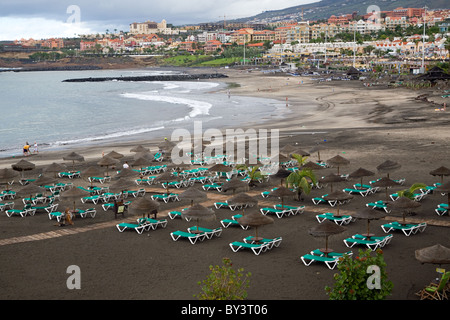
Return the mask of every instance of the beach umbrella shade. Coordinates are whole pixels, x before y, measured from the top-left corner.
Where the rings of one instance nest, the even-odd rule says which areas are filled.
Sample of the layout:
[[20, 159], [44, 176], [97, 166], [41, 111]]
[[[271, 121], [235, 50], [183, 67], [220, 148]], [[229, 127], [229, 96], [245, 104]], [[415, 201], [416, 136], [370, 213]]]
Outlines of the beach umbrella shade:
[[270, 159], [270, 163], [285, 163], [290, 161], [291, 159], [291, 158], [286, 156], [282, 154], [277, 154], [279, 155], [274, 156]]
[[83, 162], [85, 160], [84, 157], [79, 154], [75, 152], [72, 152], [63, 157], [63, 160], [68, 161], [72, 161], [72, 170], [74, 170], [74, 165], [75, 161], [79, 162]]
[[68, 190], [61, 193], [60, 197], [60, 201], [61, 200], [73, 201], [73, 209], [75, 212], [76, 208], [76, 200], [87, 196], [86, 192], [78, 188], [72, 188]]
[[[102, 177], [104, 174], [103, 169], [102, 171], [99, 167], [93, 166], [88, 167], [88, 168], [81, 171], [81, 176], [87, 180], [89, 180], [89, 177]], [[91, 187], [93, 184], [93, 180], [89, 182], [91, 182]]]
[[386, 213], [382, 211], [374, 210], [373, 210], [369, 208], [365, 207], [357, 211], [351, 216], [358, 219], [367, 220], [367, 233], [363, 235], [369, 238], [374, 235], [370, 233], [370, 224], [371, 220], [376, 220], [383, 219], [386, 215]]
[[46, 189], [37, 185], [32, 182], [20, 189], [20, 190], [16, 192], [16, 195], [20, 197], [29, 197], [30, 201], [30, 203], [33, 196], [33, 195], [42, 194], [44, 194], [46, 190]]
[[320, 251], [324, 253], [327, 257], [330, 252], [334, 251], [328, 247], [328, 238], [333, 235], [339, 234], [345, 231], [347, 229], [346, 228], [338, 225], [328, 220], [325, 221], [309, 229], [309, 234], [315, 237], [325, 237], [325, 248], [320, 249]]
[[340, 214], [340, 206], [342, 202], [347, 201], [348, 201], [354, 198], [354, 196], [340, 190], [337, 190], [323, 197], [324, 200], [329, 201], [336, 201], [337, 211], [337, 216], [341, 215]]
[[114, 177], [113, 176], [113, 180], [116, 180], [124, 178], [137, 178], [139, 175], [139, 173], [130, 168], [122, 168], [118, 174]]
[[11, 166], [13, 170], [21, 172], [21, 178], [23, 178], [23, 172], [26, 171], [30, 171], [34, 169], [35, 169], [35, 164], [23, 159], [18, 162], [14, 164], [11, 165]]
[[164, 141], [159, 144], [158, 143], [158, 148], [161, 150], [166, 152], [170, 152], [176, 145], [175, 143], [170, 141], [166, 139]]
[[130, 149], [130, 152], [140, 153], [143, 152], [147, 152], [151, 150], [148, 148], [143, 147], [142, 145], [137, 145], [139, 146], [133, 147], [134, 148]]
[[244, 226], [254, 227], [255, 229], [255, 234], [254, 241], [258, 241], [262, 239], [258, 237], [258, 228], [262, 226], [274, 223], [274, 219], [265, 215], [264, 215], [259, 212], [251, 212], [251, 213], [244, 215], [241, 217], [237, 219], [238, 223]]
[[415, 258], [422, 263], [437, 264], [441, 265], [442, 264], [450, 264], [450, 248], [444, 246], [440, 244], [435, 245], [415, 250]]
[[440, 186], [435, 189], [434, 191], [439, 192], [442, 194], [447, 194], [448, 200], [447, 198], [447, 203], [450, 207], [450, 182], [447, 182], [447, 183]]
[[[161, 174], [157, 177], [156, 176], [155, 181], [162, 183], [160, 184], [166, 183], [166, 187], [165, 187], [167, 196], [169, 193], [169, 182], [179, 180], [179, 178], [178, 177], [173, 175], [173, 173], [169, 171], [165, 171], [165, 172]], [[164, 185], [163, 186], [164, 188]]]
[[147, 158], [143, 157], [141, 157], [136, 159], [131, 163], [132, 168], [133, 167], [137, 167], [141, 168], [141, 169], [145, 167], [150, 166], [151, 162], [151, 160]]
[[125, 178], [120, 178], [122, 179], [117, 179], [113, 181], [113, 182], [109, 187], [109, 191], [114, 193], [118, 193], [122, 194], [119, 196], [124, 197], [124, 191], [131, 190], [135, 190], [139, 189], [139, 185], [138, 187], [134, 182], [129, 179]]
[[303, 166], [302, 164], [301, 169], [307, 169], [316, 170], [320, 170], [324, 169], [324, 167], [311, 161], [306, 162]]
[[147, 216], [151, 215], [149, 214], [154, 214], [155, 219], [156, 217], [158, 208], [160, 207], [160, 203], [152, 199], [145, 196], [143, 197], [138, 198], [140, 199], [135, 200], [130, 204], [129, 209], [132, 213], [143, 214], [144, 218], [147, 211]]
[[102, 166], [106, 166], [106, 175], [108, 175], [108, 170], [110, 166], [114, 166], [120, 163], [119, 160], [112, 158], [108, 156], [103, 156], [100, 161], [97, 162], [98, 165]]
[[252, 197], [246, 193], [240, 193], [227, 200], [228, 204], [242, 207], [244, 215], [244, 211], [245, 207], [251, 207], [255, 206], [258, 202], [258, 200]]
[[318, 144], [316, 145], [308, 152], [312, 153], [317, 152], [318, 156], [318, 161], [321, 162], [320, 155], [320, 151], [325, 150], [326, 148], [325, 146], [321, 144]]
[[106, 156], [110, 157], [114, 159], [120, 159], [124, 157], [124, 155], [113, 150], [114, 151], [112, 151], [105, 155]]
[[0, 183], [2, 184], [6, 184], [8, 190], [9, 183], [10, 183], [15, 180], [13, 179], [18, 176], [19, 176], [19, 173], [17, 171], [7, 168], [3, 168], [5, 169], [0, 169]]
[[371, 171], [360, 167], [360, 168], [349, 174], [349, 178], [360, 178], [360, 183], [362, 187], [363, 184], [363, 177], [373, 176], [375, 173]]
[[385, 161], [376, 167], [379, 173], [387, 173], [387, 178], [389, 178], [390, 173], [401, 168], [401, 165], [398, 163], [394, 161], [390, 160], [387, 160]]
[[282, 155], [289, 156], [289, 157], [293, 154], [297, 154], [303, 156], [309, 156], [310, 154], [310, 153], [304, 150], [303, 150], [296, 146], [289, 144], [287, 145], [286, 145], [279, 150]]
[[207, 194], [204, 192], [194, 187], [191, 187], [179, 195], [179, 199], [182, 200], [190, 200], [191, 202], [191, 206], [193, 206], [194, 202], [205, 200], [207, 199]]
[[372, 184], [373, 187], [380, 187], [385, 188], [386, 196], [387, 201], [389, 199], [387, 189], [398, 185], [395, 181], [387, 177], [383, 177]]
[[35, 184], [39, 186], [44, 186], [55, 185], [53, 184], [59, 183], [58, 182], [57, 178], [50, 177], [48, 176], [42, 175], [34, 181]]
[[333, 184], [345, 181], [347, 180], [341, 176], [337, 174], [330, 174], [326, 176], [319, 179], [319, 182], [324, 184], [328, 184], [329, 183], [331, 187], [331, 192], [333, 192]]
[[248, 187], [248, 183], [236, 177], [235, 177], [222, 184], [222, 190], [226, 192], [230, 190], [232, 190], [233, 194], [234, 195], [237, 189], [247, 189]]
[[292, 172], [287, 170], [284, 168], [279, 168], [276, 174], [273, 175], [277, 178], [280, 178], [280, 185], [282, 186], [283, 184], [283, 180], [289, 176]]
[[387, 206], [391, 208], [395, 211], [400, 211], [402, 214], [403, 219], [403, 223], [405, 223], [405, 217], [407, 213], [410, 213], [421, 206], [421, 204], [416, 201], [410, 199], [406, 197], [402, 196], [403, 197], [400, 197], [396, 200], [387, 202]]
[[214, 165], [207, 170], [210, 172], [216, 172], [219, 176], [219, 180], [221, 176], [220, 173], [224, 173], [231, 172], [233, 169], [229, 166], [227, 166], [223, 164], [216, 164]]
[[337, 167], [337, 174], [339, 174], [339, 170], [341, 166], [345, 166], [349, 164], [350, 162], [349, 160], [339, 155], [337, 155], [327, 160], [327, 164]]
[[67, 168], [64, 164], [60, 164], [53, 162], [53, 163], [45, 167], [43, 170], [44, 173], [54, 173], [56, 179], [57, 176], [57, 173], [65, 171]]
[[205, 221], [211, 221], [215, 219], [216, 217], [214, 211], [210, 208], [208, 208], [200, 204], [194, 204], [194, 205], [184, 210], [182, 210], [182, 216], [186, 219], [188, 220], [193, 219], [197, 221], [197, 225], [200, 220]]
[[294, 196], [295, 194], [295, 192], [283, 186], [280, 187], [278, 187], [274, 190], [269, 193], [269, 196], [282, 198], [281, 199], [282, 204], [282, 208], [284, 208], [284, 197], [290, 196]]
[[144, 151], [142, 152], [137, 152], [133, 157], [134, 160], [136, 160], [140, 158], [143, 158], [151, 162], [153, 161], [155, 154], [149, 151]]
[[443, 182], [443, 177], [445, 176], [449, 176], [450, 174], [450, 169], [446, 167], [442, 166], [438, 168], [431, 171], [430, 170], [430, 175], [436, 176], [440, 176], [441, 180], [441, 185]]

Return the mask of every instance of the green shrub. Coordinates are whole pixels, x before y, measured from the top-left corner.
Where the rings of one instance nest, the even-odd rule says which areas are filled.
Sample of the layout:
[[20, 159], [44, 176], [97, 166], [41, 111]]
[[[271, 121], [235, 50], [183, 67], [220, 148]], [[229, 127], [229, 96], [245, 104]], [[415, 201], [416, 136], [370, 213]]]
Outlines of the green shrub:
[[201, 300], [242, 300], [246, 298], [247, 294], [246, 290], [249, 286], [251, 273], [248, 273], [244, 276], [242, 268], [235, 270], [232, 267], [231, 259], [227, 258], [223, 258], [223, 266], [209, 266], [211, 273], [204, 282], [198, 282], [199, 285], [202, 285], [202, 290], [200, 294], [194, 296]]
[[[369, 249], [365, 251], [359, 249], [359, 255], [353, 259], [352, 256], [345, 255], [340, 262], [337, 267], [340, 272], [334, 275], [335, 282], [333, 288], [327, 287], [325, 288], [330, 300], [382, 300], [391, 294], [393, 286], [392, 282], [388, 280], [386, 270], [386, 264], [384, 260], [383, 253], [380, 249], [376, 250], [375, 256], [370, 255], [374, 252]], [[368, 270], [372, 266], [377, 266], [379, 269], [379, 288], [370, 288], [369, 285], [372, 275], [377, 276]]]

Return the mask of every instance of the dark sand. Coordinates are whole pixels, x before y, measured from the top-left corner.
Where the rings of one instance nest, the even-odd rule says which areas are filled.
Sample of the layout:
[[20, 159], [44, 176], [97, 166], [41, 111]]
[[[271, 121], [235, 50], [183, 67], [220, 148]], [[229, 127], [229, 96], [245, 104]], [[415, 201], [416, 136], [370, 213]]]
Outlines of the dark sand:
[[[266, 238], [280, 236], [284, 239], [279, 247], [257, 256], [250, 251], [232, 252], [228, 244], [254, 234], [255, 229], [228, 228], [223, 230], [221, 237], [191, 245], [189, 241], [173, 241], [170, 236], [171, 231], [184, 230], [195, 223], [178, 219], [168, 219], [168, 227], [138, 234], [133, 231], [121, 233], [115, 228], [116, 223], [135, 220], [138, 216], [127, 213], [124, 218], [115, 219], [111, 211], [103, 211], [100, 205], [77, 203], [79, 208], [97, 207], [96, 218], [75, 219], [74, 226], [59, 227], [43, 213], [25, 217], [0, 215], [0, 254], [2, 258], [0, 278], [0, 299], [7, 300], [35, 299], [40, 300], [123, 300], [190, 300], [201, 291], [198, 283], [207, 277], [210, 265], [220, 265], [224, 257], [231, 258], [234, 266], [252, 273], [248, 296], [248, 300], [328, 300], [324, 287], [333, 285], [333, 274], [337, 272], [319, 263], [306, 267], [299, 256], [324, 246], [325, 239], [312, 237], [307, 231], [317, 224], [315, 214], [337, 211], [327, 205], [314, 205], [310, 198], [329, 193], [329, 187], [322, 189], [315, 189], [300, 202], [288, 198], [285, 203], [306, 206], [304, 214], [279, 219], [274, 216], [274, 223], [260, 228], [258, 233]], [[401, 164], [401, 168], [391, 174], [392, 178], [406, 178], [405, 185], [390, 189], [389, 193], [408, 188], [414, 181], [431, 185], [441, 179], [428, 173], [439, 166], [450, 166], [448, 158], [449, 153], [448, 112], [435, 112], [432, 106], [413, 100], [419, 93], [415, 91], [363, 87], [361, 83], [345, 82], [322, 85], [306, 84], [301, 89], [286, 85], [286, 79], [274, 77], [269, 80], [258, 74], [233, 74], [227, 81], [240, 83], [241, 87], [233, 90], [233, 94], [259, 94], [283, 100], [282, 96], [289, 96], [290, 107], [294, 109], [309, 101], [317, 106], [315, 114], [305, 115], [298, 110], [294, 111], [291, 119], [259, 125], [260, 128], [280, 128], [280, 146], [297, 143], [302, 149], [309, 150], [318, 142], [325, 142], [326, 148], [321, 153], [321, 159], [327, 160], [338, 154], [350, 160], [350, 165], [340, 168], [340, 173], [350, 173], [361, 167], [374, 171], [375, 177], [363, 178], [367, 181], [385, 175], [377, 172], [376, 167], [388, 158]], [[383, 250], [389, 276], [394, 285], [390, 300], [418, 300], [414, 294], [437, 277], [436, 265], [422, 264], [414, 257], [414, 250], [439, 243], [450, 248], [449, 221], [447, 216], [438, 216], [433, 210], [447, 199], [440, 194], [430, 194], [421, 201], [422, 206], [407, 221], [428, 223], [425, 232], [407, 237], [400, 232], [393, 232], [393, 240]], [[76, 166], [82, 169], [99, 160], [102, 152], [117, 151], [127, 154], [123, 161], [131, 159], [130, 148], [141, 143], [154, 149], [158, 141], [141, 141], [108, 147], [96, 147], [76, 151], [86, 156], [87, 162]], [[344, 233], [330, 237], [329, 246], [339, 252], [350, 250], [343, 244], [343, 239], [366, 230], [366, 221], [359, 220], [347, 226]], [[277, 199], [261, 197], [259, 193], [279, 184], [279, 179], [271, 178], [268, 183], [259, 184], [247, 192], [259, 200], [258, 206], [245, 212], [256, 211], [261, 207], [278, 203]], [[62, 158], [67, 152], [34, 155], [26, 159], [39, 165], [35, 171], [24, 173], [33, 178], [46, 165], [52, 162], [63, 162]], [[380, 192], [366, 197], [355, 195], [351, 202], [341, 207], [341, 212], [351, 214], [369, 202], [385, 199], [385, 192]], [[68, 290], [66, 283], [69, 276], [66, 271], [72, 264], [81, 268], [81, 290]], [[217, 209], [215, 221], [198, 223], [206, 227], [219, 227], [221, 219], [228, 218], [237, 213], [226, 209]], [[188, 200], [160, 205], [159, 216], [165, 218], [169, 210], [189, 206]], [[229, 198], [233, 194], [209, 191], [205, 205], [212, 206], [214, 202]], [[380, 225], [399, 218], [392, 215], [382, 220], [372, 221], [370, 229], [378, 235], [384, 234]], [[8, 167], [19, 159], [0, 159], [0, 168]], [[164, 192], [160, 186], [147, 187], [147, 195]], [[270, 91], [256, 90], [256, 83], [270, 83]], [[317, 177], [336, 172], [336, 167], [317, 171]], [[356, 180], [336, 184], [336, 188], [350, 187]], [[87, 185], [83, 179], [69, 180], [76, 185]], [[405, 115], [414, 115], [416, 121], [405, 120]], [[22, 208], [21, 199], [16, 199], [16, 208]], [[59, 211], [64, 209], [69, 203], [60, 203]], [[16, 182], [12, 188], [17, 191], [21, 186]], [[317, 154], [313, 153], [309, 160], [317, 160]], [[353, 247], [352, 251], [357, 254], [360, 247]]]

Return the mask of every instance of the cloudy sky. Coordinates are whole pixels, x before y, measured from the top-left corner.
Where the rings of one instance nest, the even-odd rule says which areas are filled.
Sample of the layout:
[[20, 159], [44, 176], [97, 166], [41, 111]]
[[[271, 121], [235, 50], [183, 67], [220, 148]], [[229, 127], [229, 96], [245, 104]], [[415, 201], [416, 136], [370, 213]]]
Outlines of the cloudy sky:
[[133, 22], [143, 22], [149, 20], [159, 22], [164, 19], [169, 23], [176, 25], [223, 20], [224, 16], [229, 19], [252, 16], [268, 10], [275, 10], [318, 1], [314, 0], [198, 0], [134, 0], [130, 1], [118, 0], [105, 0], [101, 1], [91, 0], [0, 0], [0, 40], [11, 40], [23, 38], [31, 38], [38, 39], [52, 37], [71, 37], [79, 34], [96, 33], [104, 33], [107, 29], [111, 31], [118, 30], [129, 31], [129, 24]]

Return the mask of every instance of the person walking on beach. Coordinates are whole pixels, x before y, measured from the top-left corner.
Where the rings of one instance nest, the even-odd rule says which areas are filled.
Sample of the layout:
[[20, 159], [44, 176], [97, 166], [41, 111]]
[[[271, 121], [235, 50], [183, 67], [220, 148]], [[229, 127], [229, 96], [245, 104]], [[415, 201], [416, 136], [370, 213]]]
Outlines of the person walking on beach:
[[39, 153], [38, 149], [38, 145], [36, 141], [34, 144], [34, 148], [33, 153], [37, 153], [35, 154]]

